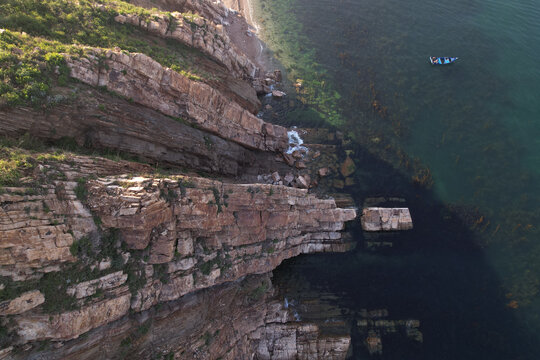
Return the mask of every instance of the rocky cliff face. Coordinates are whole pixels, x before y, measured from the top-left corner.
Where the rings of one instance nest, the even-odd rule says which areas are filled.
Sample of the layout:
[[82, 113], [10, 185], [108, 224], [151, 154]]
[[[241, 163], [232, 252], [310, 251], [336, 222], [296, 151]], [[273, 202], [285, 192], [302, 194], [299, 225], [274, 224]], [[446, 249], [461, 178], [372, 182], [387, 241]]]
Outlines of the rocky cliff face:
[[259, 68], [248, 58], [237, 50], [221, 24], [215, 24], [201, 16], [194, 16], [190, 14], [184, 15], [178, 12], [172, 12], [169, 17], [158, 13], [154, 15], [152, 20], [148, 22], [144, 21], [137, 14], [123, 15], [119, 15], [114, 19], [121, 24], [128, 23], [141, 28], [161, 37], [174, 39], [189, 46], [194, 47], [218, 61], [225, 66], [230, 72], [234, 76], [248, 80], [252, 80], [259, 75]]
[[[2, 199], [1, 229], [2, 240], [0, 272], [7, 278], [4, 285], [16, 289], [25, 283], [30, 292], [23, 293], [0, 305], [4, 315], [12, 314], [3, 322], [17, 344], [46, 340], [63, 341], [76, 338], [92, 329], [120, 320], [132, 313], [141, 313], [159, 304], [176, 300], [196, 291], [235, 281], [247, 275], [269, 273], [285, 259], [301, 254], [324, 251], [345, 251], [352, 246], [340, 236], [344, 223], [356, 217], [354, 209], [337, 209], [333, 200], [320, 200], [300, 189], [270, 185], [225, 183], [209, 179], [178, 176], [164, 178], [109, 175], [120, 170], [145, 171], [144, 165], [74, 156], [58, 163], [39, 164], [35, 179], [55, 177], [66, 179], [26, 188], [4, 188]], [[330, 339], [319, 344], [316, 327], [305, 325], [282, 325], [261, 327], [250, 342], [261, 341], [266, 345], [256, 345], [263, 358], [271, 353], [291, 354], [298, 351], [333, 352], [345, 347], [342, 340], [336, 340], [340, 345], [335, 350]], [[52, 282], [51, 273], [74, 280], [64, 285]], [[68, 307], [53, 304], [57, 295], [71, 300]], [[296, 347], [297, 342], [312, 343], [303, 350]], [[75, 271], [86, 275], [72, 277], [65, 271]], [[289, 358], [276, 355], [268, 358]]]
[[119, 51], [102, 51], [96, 48], [94, 53], [82, 58], [68, 58], [68, 65], [71, 70], [71, 76], [89, 85], [105, 87], [137, 103], [158, 111], [169, 116], [183, 118], [204, 130], [252, 149], [272, 151], [285, 151], [288, 141], [285, 128], [264, 122], [207, 84], [189, 79], [173, 70], [165, 68], [151, 58], [143, 54], [129, 54]]
[[[179, 0], [134, 0], [133, 4], [179, 12], [168, 15], [158, 11], [147, 21], [132, 13], [116, 15], [115, 22], [145, 29], [156, 42], [166, 37], [194, 48], [208, 56], [205, 70], [214, 69], [215, 75], [202, 79], [163, 66], [147, 55], [123, 51], [81, 47], [85, 56], [65, 56], [71, 77], [80, 82], [57, 83], [43, 107], [0, 107], [1, 164], [0, 186], [0, 358], [24, 359], [169, 358], [186, 359], [276, 359], [307, 358], [344, 359], [352, 341], [345, 330], [326, 334], [317, 323], [298, 321], [271, 283], [271, 272], [285, 259], [308, 253], [346, 251], [355, 246], [343, 232], [346, 223], [356, 217], [355, 210], [339, 208], [333, 199], [321, 199], [308, 192], [310, 176], [292, 168], [283, 153], [288, 147], [287, 129], [265, 122], [253, 115], [260, 105], [252, 85], [261, 84], [255, 60], [242, 53], [224, 30], [231, 12], [220, 2]], [[117, 155], [137, 157], [138, 162], [88, 155], [91, 150], [104, 154], [112, 150]], [[32, 150], [21, 150], [23, 133], [30, 142], [44, 142]], [[270, 176], [273, 184], [249, 183]], [[95, 6], [102, 10], [112, 4]], [[286, 174], [282, 182], [279, 173]]]
[[30, 354], [10, 352], [14, 359], [60, 358], [65, 359], [92, 359], [101, 358], [116, 359], [128, 357], [135, 358], [220, 359], [270, 359], [281, 360], [299, 358], [344, 359], [349, 349], [350, 337], [347, 333], [328, 335], [321, 334], [318, 326], [312, 323], [298, 322], [282, 302], [278, 300], [268, 274], [247, 277], [240, 280], [201, 290], [165, 304], [110, 323], [99, 328], [88, 332], [86, 336], [65, 342], [56, 342]]
[[131, 3], [135, 5], [151, 9], [152, 8], [157, 8], [164, 11], [178, 12], [185, 13], [189, 12], [196, 13], [203, 17], [212, 21], [217, 24], [222, 23], [229, 14], [229, 10], [222, 1], [209, 1], [187, 0], [132, 0]]
[[269, 153], [251, 151], [240, 145], [191, 126], [186, 122], [166, 116], [159, 112], [134, 103], [124, 99], [82, 84], [78, 84], [70, 89], [58, 89], [58, 93], [55, 97], [60, 98], [60, 102], [46, 111], [19, 107], [0, 111], [0, 134], [6, 136], [19, 136], [26, 133], [46, 141], [58, 141], [64, 139], [71, 139], [79, 145], [95, 149], [107, 149], [132, 155], [147, 162], [186, 167], [206, 172], [223, 174], [229, 176], [237, 176], [249, 169], [256, 168], [258, 164], [272, 164], [273, 155]]

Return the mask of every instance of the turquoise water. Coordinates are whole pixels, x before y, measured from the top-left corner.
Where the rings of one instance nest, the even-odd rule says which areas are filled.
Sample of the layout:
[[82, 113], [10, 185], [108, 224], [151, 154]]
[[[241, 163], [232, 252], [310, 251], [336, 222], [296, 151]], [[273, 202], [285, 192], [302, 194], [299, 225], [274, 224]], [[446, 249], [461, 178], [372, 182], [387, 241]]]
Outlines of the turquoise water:
[[[540, 65], [540, 0], [498, 1], [458, 0], [453, 2], [380, 0], [260, 0], [265, 39], [293, 80], [304, 78], [315, 94], [306, 101], [323, 114], [336, 108], [341, 120], [330, 116], [332, 122], [354, 139], [357, 165], [361, 172], [354, 175], [360, 186], [348, 189], [359, 202], [371, 195], [405, 196], [410, 203], [416, 225], [414, 232], [404, 236], [404, 248], [391, 254], [373, 255], [360, 250], [353, 254], [292, 261], [288, 267], [306, 269], [306, 281], [342, 292], [358, 306], [385, 305], [395, 312], [423, 319], [426, 341], [422, 351], [410, 358], [494, 358], [503, 359], [540, 358], [540, 324]], [[430, 171], [434, 183], [420, 190], [411, 180], [415, 171], [405, 164], [414, 160]], [[428, 56], [460, 56], [458, 62], [448, 67], [433, 67], [428, 62]], [[322, 261], [326, 269], [335, 269], [334, 275], [323, 281], [325, 274], [316, 272]], [[371, 289], [362, 283], [373, 283], [374, 279], [381, 281]], [[401, 358], [398, 350], [387, 358]], [[398, 157], [388, 152], [407, 154]]]

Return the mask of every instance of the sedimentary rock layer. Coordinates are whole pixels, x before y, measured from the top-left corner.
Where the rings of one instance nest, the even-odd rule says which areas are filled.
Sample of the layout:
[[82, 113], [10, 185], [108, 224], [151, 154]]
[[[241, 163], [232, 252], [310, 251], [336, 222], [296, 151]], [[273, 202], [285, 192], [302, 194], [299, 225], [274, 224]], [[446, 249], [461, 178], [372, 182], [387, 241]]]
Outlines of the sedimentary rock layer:
[[80, 84], [68, 91], [62, 91], [55, 97], [62, 98], [61, 102], [45, 112], [21, 107], [0, 111], [0, 134], [8, 136], [17, 136], [27, 133], [35, 137], [48, 141], [56, 141], [70, 138], [81, 146], [86, 146], [97, 149], [110, 149], [132, 155], [152, 163], [158, 162], [162, 164], [181, 166], [208, 172], [237, 176], [243, 168], [256, 166], [256, 154], [239, 145], [190, 126], [183, 122], [173, 119], [158, 112], [130, 102], [124, 99], [101, 92], [86, 85]]
[[209, 359], [240, 360], [256, 358], [282, 360], [296, 358], [345, 359], [350, 346], [350, 336], [345, 333], [324, 334], [315, 324], [296, 322], [293, 316], [275, 296], [269, 274], [250, 276], [243, 279], [199, 291], [175, 301], [168, 302], [165, 306], [144, 311], [132, 317], [126, 317], [90, 331], [87, 336], [61, 343], [49, 348], [28, 350], [21, 353], [12, 352], [8, 355], [16, 359], [55, 359], [78, 360], [125, 357], [132, 359], [143, 359], [167, 357], [182, 359]]
[[363, 230], [368, 231], [387, 231], [408, 230], [413, 228], [413, 225], [410, 213], [408, 208], [391, 208], [369, 207], [363, 209], [361, 220]]
[[188, 14], [184, 15], [177, 12], [172, 12], [169, 17], [159, 13], [154, 14], [149, 21], [145, 21], [135, 14], [118, 15], [114, 20], [120, 23], [128, 23], [132, 25], [137, 26], [153, 34], [161, 37], [173, 39], [192, 47], [196, 48], [215, 59], [225, 66], [230, 72], [234, 76], [248, 80], [255, 78], [258, 74], [259, 70], [257, 66], [244, 55], [239, 52], [229, 38], [222, 25], [217, 23], [217, 25], [201, 16]]
[[264, 122], [221, 93], [205, 83], [192, 80], [168, 68], [165, 68], [148, 56], [139, 53], [129, 54], [119, 51], [94, 49], [94, 53], [84, 58], [68, 58], [68, 65], [71, 70], [71, 76], [90, 85], [104, 87], [138, 103], [176, 118], [181, 117], [202, 129], [251, 149], [284, 152], [288, 144], [286, 128]]
[[[80, 157], [67, 158], [66, 162], [43, 164], [36, 168], [36, 181], [44, 181], [52, 176], [67, 180], [55, 180], [45, 185], [34, 184], [32, 188], [5, 188], [0, 216], [0, 272], [14, 281], [34, 280], [39, 288], [42, 273], [61, 271], [66, 263], [78, 264], [85, 252], [105, 244], [100, 238], [113, 231], [119, 236], [104, 251], [112, 258], [101, 257], [87, 264], [94, 277], [56, 289], [75, 299], [78, 308], [62, 311], [55, 315], [43, 313], [39, 304], [43, 303], [36, 292], [36, 307], [8, 312], [21, 314], [11, 317], [9, 328], [19, 343], [50, 339], [55, 341], [73, 339], [92, 329], [124, 317], [130, 309], [135, 313], [147, 310], [160, 303], [176, 300], [190, 293], [239, 279], [246, 275], [270, 272], [285, 259], [304, 253], [349, 250], [352, 244], [343, 240], [340, 232], [345, 222], [356, 218], [355, 210], [336, 208], [334, 201], [318, 199], [305, 190], [273, 185], [224, 183], [216, 180], [179, 176], [159, 178], [99, 175], [129, 168], [128, 163], [121, 166], [109, 160]], [[137, 268], [131, 279], [145, 280], [138, 288], [126, 284], [128, 276], [124, 269]], [[315, 330], [306, 328], [299, 332], [299, 337], [311, 338]], [[87, 241], [87, 250], [74, 250], [73, 243]], [[283, 337], [290, 337], [290, 328], [276, 328], [275, 332], [284, 333]], [[91, 178], [87, 177], [92, 169], [97, 169]], [[326, 345], [320, 344], [320, 351], [324, 351]], [[142, 165], [134, 163], [133, 170]], [[86, 178], [76, 182], [68, 180]], [[50, 300], [45, 293], [45, 303]], [[9, 303], [5, 309], [14, 308]]]

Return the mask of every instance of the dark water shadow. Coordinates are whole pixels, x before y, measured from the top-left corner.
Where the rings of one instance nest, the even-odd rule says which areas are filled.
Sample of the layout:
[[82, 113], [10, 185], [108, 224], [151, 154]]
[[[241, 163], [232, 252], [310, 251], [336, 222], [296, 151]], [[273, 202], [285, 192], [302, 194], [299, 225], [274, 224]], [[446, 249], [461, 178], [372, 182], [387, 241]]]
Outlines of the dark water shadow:
[[[398, 196], [406, 199], [414, 221], [414, 230], [402, 233], [395, 239], [393, 248], [376, 252], [364, 250], [364, 237], [357, 223], [350, 228], [358, 242], [357, 250], [342, 254], [326, 254], [303, 256], [285, 261], [275, 272], [274, 282], [288, 286], [287, 281], [306, 281], [309, 289], [338, 295], [337, 305], [353, 313], [363, 309], [388, 309], [391, 319], [419, 319], [424, 337], [423, 345], [414, 346], [397, 338], [385, 339], [382, 359], [537, 359], [540, 349], [537, 334], [532, 333], [517, 320], [501, 285], [498, 275], [487, 261], [482, 249], [476, 245], [474, 236], [456, 214], [451, 211], [430, 191], [410, 184], [409, 178], [360, 147], [356, 147], [355, 160], [363, 175], [356, 174], [357, 184], [362, 184], [349, 192], [359, 206], [367, 196]], [[369, 358], [363, 344], [364, 339], [353, 332], [354, 359]]]
[[[351, 320], [360, 309], [388, 309], [391, 319], [420, 319], [424, 341], [420, 345], [398, 336], [383, 337], [383, 355], [370, 356], [366, 350], [363, 337], [356, 331], [352, 331], [353, 359], [386, 359], [390, 360], [445, 359], [452, 360], [465, 359], [537, 360], [540, 353], [539, 337], [518, 319], [511, 308], [498, 274], [489, 262], [475, 235], [463, 221], [462, 216], [445, 205], [433, 191], [412, 184], [410, 177], [357, 143], [347, 148], [353, 150], [357, 170], [354, 175], [357, 186], [346, 190], [360, 207], [367, 197], [398, 197], [406, 199], [414, 221], [414, 229], [400, 234], [396, 237], [392, 248], [373, 251], [364, 249], [365, 239], [358, 222], [347, 225], [358, 245], [355, 250], [345, 253], [304, 255], [284, 261], [274, 272], [273, 282], [283, 289], [294, 288], [296, 293], [308, 287], [311, 296], [313, 291], [337, 296], [336, 304]], [[285, 126], [325, 127], [325, 120], [310, 112], [308, 106], [287, 106], [288, 100], [281, 100], [281, 106], [272, 101], [273, 110], [262, 116], [263, 120]], [[284, 67], [274, 56], [271, 65], [285, 71]], [[290, 88], [291, 84], [281, 84]]]

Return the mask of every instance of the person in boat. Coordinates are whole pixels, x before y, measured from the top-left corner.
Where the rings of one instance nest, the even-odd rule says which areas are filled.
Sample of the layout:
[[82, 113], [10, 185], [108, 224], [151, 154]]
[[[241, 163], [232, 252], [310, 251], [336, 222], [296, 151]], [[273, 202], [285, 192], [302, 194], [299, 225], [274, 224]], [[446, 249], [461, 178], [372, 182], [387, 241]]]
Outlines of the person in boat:
[[432, 57], [432, 62], [435, 64], [439, 63], [439, 59], [435, 57]]

